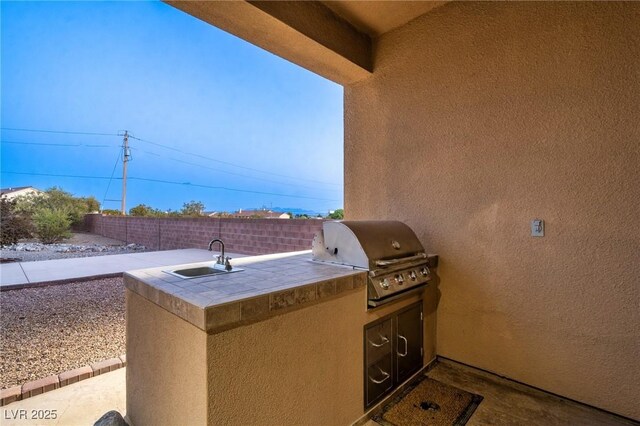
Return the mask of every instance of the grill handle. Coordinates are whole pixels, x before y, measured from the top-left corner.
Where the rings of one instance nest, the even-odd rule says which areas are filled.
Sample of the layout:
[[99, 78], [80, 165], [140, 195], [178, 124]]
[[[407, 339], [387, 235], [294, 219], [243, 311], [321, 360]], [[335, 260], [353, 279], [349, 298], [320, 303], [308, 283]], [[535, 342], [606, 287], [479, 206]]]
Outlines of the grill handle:
[[374, 343], [373, 341], [369, 340], [369, 343], [374, 347], [378, 348], [383, 346], [389, 342], [389, 339], [381, 334], [379, 334], [379, 336], [381, 339], [381, 343]]
[[391, 375], [383, 370], [378, 366], [379, 367], [377, 367], [382, 374], [382, 376], [383, 378], [379, 380], [375, 379], [370, 376], [369, 375], [369, 380], [374, 383], [376, 384], [380, 384], [386, 381], [390, 376]]
[[396, 265], [396, 264], [409, 262], [417, 260], [426, 259], [427, 255], [424, 253], [420, 253], [420, 254], [412, 256], [395, 259], [383, 260], [376, 260], [375, 264], [380, 267], [384, 267]]
[[407, 337], [401, 336], [403, 335], [398, 334], [398, 338], [402, 340], [404, 343], [404, 353], [402, 353], [399, 351], [399, 347], [398, 346], [397, 354], [398, 356], [403, 357], [407, 356], [408, 352], [408, 342], [406, 338]]

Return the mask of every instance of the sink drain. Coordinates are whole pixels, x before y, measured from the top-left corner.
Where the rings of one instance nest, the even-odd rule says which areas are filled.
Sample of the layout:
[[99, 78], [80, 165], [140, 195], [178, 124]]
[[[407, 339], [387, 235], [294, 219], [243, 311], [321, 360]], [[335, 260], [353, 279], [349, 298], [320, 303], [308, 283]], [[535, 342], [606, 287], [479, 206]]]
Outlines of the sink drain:
[[426, 411], [438, 411], [440, 410], [440, 406], [434, 402], [430, 401], [422, 401], [420, 404], [420, 408]]

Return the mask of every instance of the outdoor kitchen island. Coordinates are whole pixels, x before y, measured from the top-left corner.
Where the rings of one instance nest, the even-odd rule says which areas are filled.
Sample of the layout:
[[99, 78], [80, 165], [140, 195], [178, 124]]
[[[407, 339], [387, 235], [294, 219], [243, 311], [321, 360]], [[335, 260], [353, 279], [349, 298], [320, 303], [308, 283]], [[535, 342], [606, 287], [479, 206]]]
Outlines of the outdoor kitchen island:
[[[422, 362], [426, 365], [435, 358], [436, 284], [427, 285], [423, 290], [376, 309], [367, 309], [367, 272], [342, 266], [313, 262], [309, 251], [233, 259], [232, 266], [244, 271], [184, 280], [167, 273], [172, 267], [153, 268], [125, 273], [127, 316], [127, 419], [132, 425], [212, 425], [216, 424], [261, 425], [313, 424], [344, 425], [353, 423], [364, 415], [364, 388], [363, 330], [365, 325], [418, 302], [424, 313], [424, 352]], [[211, 262], [180, 267], [211, 266]]]

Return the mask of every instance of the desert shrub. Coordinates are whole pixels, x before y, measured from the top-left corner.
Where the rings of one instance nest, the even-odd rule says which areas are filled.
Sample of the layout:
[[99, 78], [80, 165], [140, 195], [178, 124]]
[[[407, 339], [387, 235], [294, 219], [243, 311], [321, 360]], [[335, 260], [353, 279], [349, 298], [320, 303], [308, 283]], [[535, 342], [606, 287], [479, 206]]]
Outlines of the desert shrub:
[[70, 227], [72, 222], [67, 211], [59, 209], [50, 209], [45, 208], [36, 210], [32, 216], [35, 228], [35, 234], [42, 243], [46, 244], [50, 244], [62, 241], [62, 240], [71, 236]]
[[193, 200], [183, 204], [183, 207], [180, 213], [184, 216], [201, 216], [204, 212], [205, 206], [202, 202]]
[[82, 197], [81, 199], [84, 203], [86, 207], [87, 213], [99, 212], [100, 208], [100, 204], [94, 196], [90, 196], [88, 197]]
[[84, 214], [99, 210], [99, 203], [94, 197], [78, 198], [58, 187], [53, 187], [48, 189], [43, 193], [26, 195], [17, 198], [17, 202], [16, 206], [19, 211], [23, 212], [32, 217], [39, 211], [45, 209], [51, 210], [64, 211], [72, 224], [77, 225], [83, 223]]
[[148, 206], [144, 204], [139, 204], [129, 210], [129, 215], [134, 216], [153, 217], [164, 216], [165, 214], [164, 212], [158, 209]]
[[105, 209], [101, 210], [101, 212], [103, 215], [107, 215], [118, 216], [122, 215], [121, 211], [120, 210], [112, 209]]
[[344, 219], [344, 210], [342, 209], [336, 209], [336, 210], [329, 214], [328, 217], [330, 219], [335, 219], [340, 220]]
[[3, 246], [17, 243], [19, 239], [31, 237], [33, 228], [32, 224], [28, 216], [16, 209], [16, 202], [12, 200], [2, 199], [0, 201], [0, 246]]

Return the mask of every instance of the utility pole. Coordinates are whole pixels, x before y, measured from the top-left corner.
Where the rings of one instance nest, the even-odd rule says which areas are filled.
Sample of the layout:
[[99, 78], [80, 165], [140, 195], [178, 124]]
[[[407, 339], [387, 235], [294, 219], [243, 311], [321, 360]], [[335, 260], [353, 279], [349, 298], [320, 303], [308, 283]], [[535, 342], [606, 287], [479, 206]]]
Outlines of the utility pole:
[[127, 168], [127, 164], [130, 158], [130, 151], [128, 145], [128, 137], [129, 139], [128, 131], [125, 130], [123, 137], [123, 175], [122, 188], [121, 207], [121, 211], [122, 215], [126, 215], [126, 188]]

